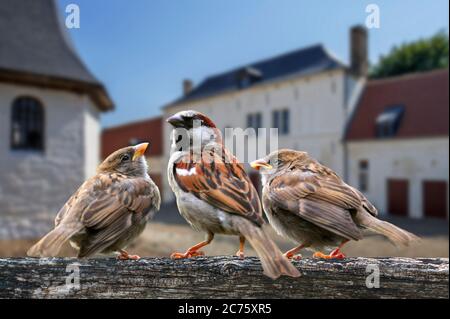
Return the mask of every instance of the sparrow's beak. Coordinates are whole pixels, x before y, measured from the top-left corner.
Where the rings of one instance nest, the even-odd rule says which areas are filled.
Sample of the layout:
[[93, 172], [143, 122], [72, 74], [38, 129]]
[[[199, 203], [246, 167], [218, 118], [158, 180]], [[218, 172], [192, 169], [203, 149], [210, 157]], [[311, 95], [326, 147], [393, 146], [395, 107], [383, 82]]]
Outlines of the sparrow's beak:
[[184, 119], [178, 114], [175, 114], [167, 119], [166, 121], [174, 127], [183, 127], [184, 123]]
[[263, 160], [256, 160], [252, 162], [251, 161], [250, 166], [253, 168], [257, 170], [260, 170], [260, 168], [271, 169], [272, 169], [272, 166]]
[[145, 152], [149, 144], [150, 143], [142, 143], [135, 146], [134, 147], [134, 152], [132, 160], [134, 161], [135, 160], [142, 156]]

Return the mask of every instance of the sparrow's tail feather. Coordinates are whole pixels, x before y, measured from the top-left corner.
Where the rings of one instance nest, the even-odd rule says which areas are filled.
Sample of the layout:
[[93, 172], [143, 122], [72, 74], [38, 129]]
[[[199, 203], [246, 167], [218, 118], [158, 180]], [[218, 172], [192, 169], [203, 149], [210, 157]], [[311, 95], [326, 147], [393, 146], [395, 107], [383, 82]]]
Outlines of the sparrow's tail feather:
[[299, 277], [300, 273], [284, 255], [281, 252], [277, 246], [264, 232], [262, 228], [255, 225], [250, 221], [241, 218], [240, 220], [235, 223], [240, 232], [250, 243], [257, 253], [260, 258], [264, 273], [264, 274], [273, 279], [275, 279], [283, 275], [294, 277]]
[[402, 245], [407, 246], [411, 243], [421, 239], [415, 235], [392, 224], [388, 222], [380, 220], [379, 219], [364, 211], [362, 212], [360, 211], [357, 215], [357, 220], [360, 225], [369, 230], [384, 236], [395, 245]]
[[52, 257], [57, 256], [63, 244], [69, 240], [72, 236], [79, 232], [82, 227], [78, 222], [73, 224], [61, 224], [51, 231], [46, 235], [38, 242], [30, 248], [27, 252], [27, 256], [38, 257]]

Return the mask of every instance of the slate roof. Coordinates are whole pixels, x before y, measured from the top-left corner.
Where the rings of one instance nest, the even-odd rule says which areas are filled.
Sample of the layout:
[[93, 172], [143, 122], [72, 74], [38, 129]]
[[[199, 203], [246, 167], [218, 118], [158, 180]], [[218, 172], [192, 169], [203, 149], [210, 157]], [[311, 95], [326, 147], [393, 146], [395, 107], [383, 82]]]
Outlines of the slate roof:
[[449, 136], [449, 76], [448, 69], [442, 69], [423, 73], [415, 73], [378, 80], [372, 80], [368, 82], [360, 98], [346, 132], [346, 140], [352, 141], [376, 139], [376, 119], [391, 106], [403, 106], [403, 114], [396, 133], [392, 138], [409, 138], [443, 136]]
[[0, 81], [24, 82], [44, 86], [51, 86], [87, 92], [101, 109], [107, 110], [113, 108], [113, 104], [106, 90], [82, 62], [75, 51], [62, 22], [58, 19], [57, 12], [62, 15], [61, 19], [65, 18], [62, 10], [57, 11], [56, 3], [52, 0], [1, 0], [0, 11]]
[[256, 74], [254, 81], [250, 86], [277, 80], [294, 76], [304, 76], [340, 68], [346, 68], [346, 66], [327, 51], [323, 46], [319, 44], [277, 56], [261, 61], [242, 66], [238, 68], [219, 74], [208, 77], [197, 86], [188, 94], [179, 98], [165, 107], [170, 107], [174, 105], [220, 94], [235, 91], [242, 89], [239, 82], [239, 77], [243, 72], [247, 72], [251, 74]]

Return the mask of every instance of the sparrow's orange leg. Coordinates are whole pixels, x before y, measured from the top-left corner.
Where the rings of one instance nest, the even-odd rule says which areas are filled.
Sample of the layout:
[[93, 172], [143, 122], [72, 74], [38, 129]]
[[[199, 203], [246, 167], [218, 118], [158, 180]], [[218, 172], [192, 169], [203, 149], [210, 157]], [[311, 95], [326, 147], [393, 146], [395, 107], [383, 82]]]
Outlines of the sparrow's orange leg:
[[298, 251], [305, 247], [305, 245], [303, 244], [300, 245], [290, 250], [285, 253], [284, 252], [284, 256], [290, 259], [298, 260], [302, 258], [301, 254], [297, 254]]
[[188, 258], [205, 255], [202, 251], [197, 251], [201, 248], [207, 245], [213, 240], [215, 234], [209, 233], [208, 232], [206, 240], [199, 243], [189, 248], [185, 253], [175, 252], [171, 254], [170, 258], [175, 259]]
[[340, 259], [344, 259], [346, 257], [345, 254], [340, 251], [340, 249], [350, 240], [344, 240], [337, 248], [329, 254], [335, 258]]
[[239, 249], [236, 254], [236, 256], [242, 259], [244, 259], [244, 251], [245, 241], [245, 237], [241, 236], [239, 237], [240, 241], [240, 244]]
[[136, 255], [130, 255], [127, 251], [123, 250], [119, 250], [120, 254], [117, 257], [117, 259], [122, 260], [139, 260], [140, 258], [140, 256]]
[[321, 252], [315, 252], [313, 256], [314, 258], [327, 259], [343, 259], [346, 257], [345, 254], [340, 251], [340, 249], [350, 240], [344, 240], [339, 246], [328, 255], [326, 255]]

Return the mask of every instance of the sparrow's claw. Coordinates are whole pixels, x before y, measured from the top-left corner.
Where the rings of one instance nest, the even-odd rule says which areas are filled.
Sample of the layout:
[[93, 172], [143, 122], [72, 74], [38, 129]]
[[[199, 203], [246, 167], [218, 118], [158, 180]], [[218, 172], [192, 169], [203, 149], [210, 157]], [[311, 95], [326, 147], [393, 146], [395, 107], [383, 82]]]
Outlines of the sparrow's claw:
[[346, 255], [342, 253], [337, 253], [339, 254], [335, 254], [331, 256], [335, 259], [345, 259], [346, 257]]
[[131, 255], [129, 254], [125, 251], [121, 251], [119, 255], [118, 254], [117, 259], [122, 260], [139, 260], [140, 258], [140, 256], [136, 255]]
[[239, 250], [236, 252], [236, 256], [240, 258], [240, 259], [244, 259], [245, 256], [243, 251]]
[[287, 259], [292, 260], [298, 260], [302, 259], [302, 255], [299, 253], [298, 253], [302, 248], [307, 247], [303, 244], [298, 245], [300, 246], [295, 247], [292, 249], [288, 251], [283, 254]]
[[195, 251], [188, 253], [190, 254], [189, 257], [192, 257], [203, 256], [206, 254], [202, 251]]
[[313, 258], [324, 259], [330, 259], [333, 258], [329, 255], [325, 255], [324, 253], [320, 252], [316, 252], [313, 254]]
[[302, 255], [300, 254], [294, 254], [284, 253], [286, 254], [282, 254], [287, 258], [293, 260], [300, 260], [302, 259]]
[[339, 248], [338, 248], [334, 250], [329, 254], [334, 258], [339, 259], [343, 259], [347, 256], [345, 254], [341, 252]]
[[170, 257], [172, 259], [177, 259], [186, 258], [186, 254], [185, 253], [175, 252], [171, 254]]
[[138, 255], [128, 255], [129, 259], [135, 260], [139, 260], [141, 257]]
[[315, 252], [313, 255], [314, 258], [325, 259], [343, 259], [346, 257], [343, 253], [339, 251], [337, 252], [334, 251], [328, 255], [326, 255], [321, 252]]
[[203, 256], [205, 255], [203, 251], [186, 251], [185, 253], [175, 252], [171, 254], [170, 258], [175, 259], [179, 259], [190, 258], [199, 256]]

